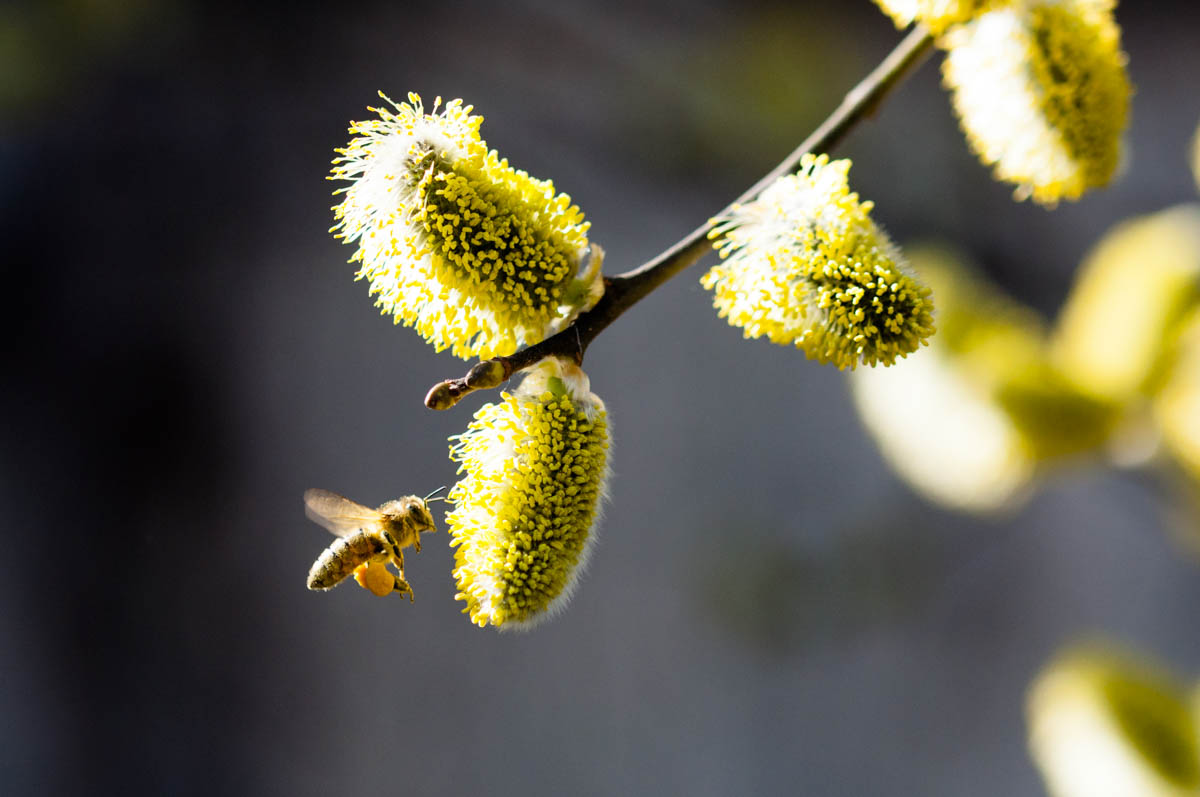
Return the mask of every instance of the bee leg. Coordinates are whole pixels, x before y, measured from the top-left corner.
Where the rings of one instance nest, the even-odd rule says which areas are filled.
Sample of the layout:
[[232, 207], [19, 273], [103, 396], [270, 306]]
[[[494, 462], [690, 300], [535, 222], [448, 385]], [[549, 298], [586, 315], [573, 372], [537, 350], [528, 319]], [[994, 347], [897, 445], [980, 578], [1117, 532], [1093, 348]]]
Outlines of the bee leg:
[[394, 576], [395, 580], [394, 592], [402, 596], [406, 591], [410, 598], [410, 602], [415, 602], [414, 594], [412, 589], [408, 582], [401, 576]]

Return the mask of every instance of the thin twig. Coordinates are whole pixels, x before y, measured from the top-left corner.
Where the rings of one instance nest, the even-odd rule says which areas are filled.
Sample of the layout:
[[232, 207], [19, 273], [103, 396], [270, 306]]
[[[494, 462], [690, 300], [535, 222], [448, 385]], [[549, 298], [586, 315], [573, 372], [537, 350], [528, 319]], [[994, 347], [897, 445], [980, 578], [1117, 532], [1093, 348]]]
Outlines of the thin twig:
[[[605, 279], [605, 291], [599, 302], [589, 311], [580, 315], [573, 324], [549, 338], [514, 354], [483, 361], [471, 369], [466, 377], [442, 382], [432, 388], [425, 399], [426, 406], [435, 409], [448, 409], [469, 392], [498, 386], [514, 374], [551, 356], [570, 358], [580, 363], [588, 346], [602, 331], [634, 304], [672, 277], [695, 263], [712, 248], [707, 236], [709, 228], [706, 223], [651, 260], [630, 271]], [[934, 38], [923, 26], [917, 25], [870, 74], [848, 93], [835, 111], [779, 165], [740, 196], [723, 211], [752, 200], [778, 178], [795, 170], [804, 154], [829, 152], [862, 119], [872, 114], [886, 95], [909, 75], [929, 55]]]

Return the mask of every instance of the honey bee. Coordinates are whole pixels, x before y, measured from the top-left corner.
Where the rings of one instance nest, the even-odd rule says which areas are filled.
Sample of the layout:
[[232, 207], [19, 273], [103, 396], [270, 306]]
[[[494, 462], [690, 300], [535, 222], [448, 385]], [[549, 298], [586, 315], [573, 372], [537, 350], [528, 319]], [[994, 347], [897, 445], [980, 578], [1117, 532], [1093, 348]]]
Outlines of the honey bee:
[[[420, 533], [437, 531], [428, 504], [433, 494], [424, 498], [410, 496], [387, 502], [375, 510], [324, 489], [308, 489], [304, 495], [307, 516], [338, 537], [317, 559], [310, 571], [307, 584], [309, 589], [323, 591], [332, 589], [353, 574], [361, 585], [378, 595], [386, 595], [393, 591], [413, 597], [412, 588], [405, 579], [403, 548], [413, 546], [419, 554], [421, 548]], [[398, 576], [385, 569], [388, 562], [393, 563], [399, 572]], [[388, 583], [386, 575], [391, 575], [395, 581]]]

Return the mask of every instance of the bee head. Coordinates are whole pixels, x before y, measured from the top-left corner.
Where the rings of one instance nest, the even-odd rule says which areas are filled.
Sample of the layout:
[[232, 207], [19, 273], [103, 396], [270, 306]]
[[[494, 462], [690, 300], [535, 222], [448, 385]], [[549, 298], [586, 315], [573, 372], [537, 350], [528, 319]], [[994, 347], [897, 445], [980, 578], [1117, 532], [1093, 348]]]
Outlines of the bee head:
[[431, 512], [429, 508], [429, 504], [434, 501], [445, 500], [444, 496], [437, 496], [438, 493], [445, 489], [445, 485], [434, 491], [422, 499], [414, 499], [420, 505], [414, 510], [419, 523], [423, 526], [420, 531], [429, 532], [437, 531]]
[[400, 500], [400, 510], [411, 518], [418, 532], [433, 532], [437, 530], [429, 505], [429, 499], [414, 496], [410, 496]]
[[427, 500], [422, 499], [417, 499], [418, 503], [413, 506], [413, 516], [421, 532], [432, 532], [437, 531]]

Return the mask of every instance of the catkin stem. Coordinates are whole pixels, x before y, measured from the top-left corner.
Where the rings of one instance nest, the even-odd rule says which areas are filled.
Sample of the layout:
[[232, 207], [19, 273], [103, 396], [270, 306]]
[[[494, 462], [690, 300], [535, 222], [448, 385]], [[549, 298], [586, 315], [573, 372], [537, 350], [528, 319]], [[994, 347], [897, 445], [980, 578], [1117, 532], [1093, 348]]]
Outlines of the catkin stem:
[[[493, 358], [503, 366], [504, 379], [551, 356], [567, 357], [581, 363], [585, 350], [599, 334], [629, 308], [669, 279], [697, 262], [711, 247], [707, 237], [709, 227], [706, 223], [651, 260], [632, 270], [605, 279], [605, 294], [592, 309], [578, 317], [573, 324], [549, 338], [509, 356]], [[731, 203], [730, 207], [750, 201], [781, 176], [793, 172], [805, 153], [824, 153], [834, 148], [857, 123], [874, 112], [883, 99], [920, 64], [932, 49], [934, 38], [924, 26], [918, 24], [877, 67], [847, 94], [837, 109], [781, 163]], [[469, 386], [464, 377], [439, 383], [430, 390], [425, 401], [427, 407], [446, 410], [468, 393], [480, 388]]]

